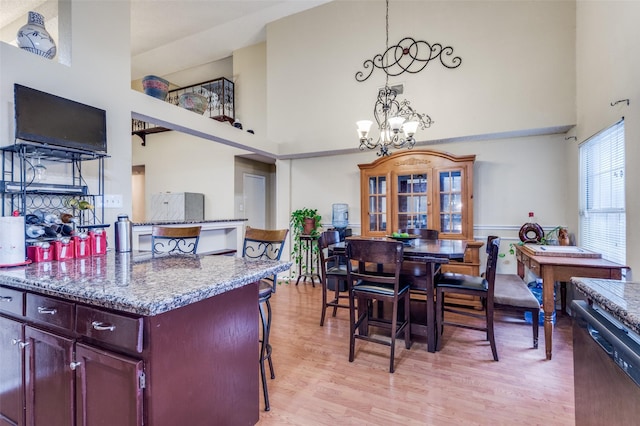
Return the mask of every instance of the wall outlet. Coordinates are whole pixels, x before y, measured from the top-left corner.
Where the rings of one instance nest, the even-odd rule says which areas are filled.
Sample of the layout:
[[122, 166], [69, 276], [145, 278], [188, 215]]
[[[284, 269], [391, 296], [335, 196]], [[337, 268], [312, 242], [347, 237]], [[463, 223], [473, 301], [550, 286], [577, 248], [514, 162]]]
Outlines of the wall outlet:
[[123, 198], [121, 194], [105, 194], [103, 197], [103, 204], [104, 208], [122, 208], [123, 206]]

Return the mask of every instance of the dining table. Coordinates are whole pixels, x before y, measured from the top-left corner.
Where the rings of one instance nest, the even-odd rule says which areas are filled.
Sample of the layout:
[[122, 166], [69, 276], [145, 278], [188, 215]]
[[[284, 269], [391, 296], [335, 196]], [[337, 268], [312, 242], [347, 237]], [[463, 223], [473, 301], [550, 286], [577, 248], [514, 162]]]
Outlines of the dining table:
[[[426, 269], [420, 271], [420, 277], [413, 274], [407, 274], [402, 277], [410, 282], [410, 289], [414, 292], [424, 296], [426, 304], [426, 314], [423, 321], [416, 322], [412, 320], [411, 327], [411, 334], [427, 337], [427, 350], [432, 353], [436, 351], [436, 342], [435, 307], [434, 277], [439, 265], [449, 263], [450, 260], [463, 261], [467, 244], [467, 240], [442, 239], [430, 240], [418, 238], [409, 239], [403, 238], [396, 239], [392, 237], [371, 237], [353, 236], [346, 239], [329, 247], [329, 250], [336, 254], [345, 254], [346, 243], [353, 239], [364, 239], [386, 241], [403, 241], [403, 263], [410, 262], [415, 265], [423, 263]], [[415, 268], [404, 268], [407, 273], [407, 269], [415, 270]]]

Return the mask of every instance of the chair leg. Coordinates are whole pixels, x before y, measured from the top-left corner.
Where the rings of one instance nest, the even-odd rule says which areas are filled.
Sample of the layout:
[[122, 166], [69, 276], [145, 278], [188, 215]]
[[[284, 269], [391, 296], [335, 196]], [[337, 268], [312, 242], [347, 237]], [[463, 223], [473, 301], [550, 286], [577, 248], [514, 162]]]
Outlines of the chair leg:
[[410, 309], [410, 296], [408, 291], [404, 299], [405, 301], [405, 310], [404, 308], [405, 315], [404, 319], [406, 324], [404, 331], [405, 345], [406, 349], [410, 349], [412, 344], [411, 339], [411, 332]]
[[322, 312], [320, 322], [320, 326], [323, 326], [325, 318], [327, 306], [327, 278], [321, 280], [322, 290]]
[[394, 304], [393, 307], [392, 312], [391, 335], [391, 339], [390, 362], [390, 367], [389, 372], [394, 374], [394, 362], [395, 348], [395, 344], [397, 333], [397, 319], [398, 313], [397, 304]]
[[498, 361], [497, 347], [496, 346], [494, 331], [494, 312], [493, 305], [487, 306], [486, 310], [487, 314], [487, 332], [489, 336], [489, 339], [492, 352], [494, 361]]
[[270, 411], [270, 406], [268, 394], [268, 389], [266, 377], [265, 360], [267, 360], [269, 364], [271, 379], [275, 378], [273, 366], [271, 358], [271, 347], [269, 343], [269, 338], [271, 322], [271, 306], [268, 298], [259, 303], [259, 310], [262, 328], [262, 335], [260, 351], [260, 370], [263, 389], [263, 393], [265, 405], [265, 411]]
[[349, 358], [349, 362], [353, 362], [354, 358], [355, 338], [356, 326], [355, 328], [356, 323], [355, 318], [355, 299], [353, 294], [351, 290], [349, 292], [349, 308], [350, 330], [350, 341]]
[[531, 310], [532, 316], [533, 338], [533, 347], [534, 349], [538, 349], [538, 345], [539, 325], [539, 309], [533, 309]]
[[337, 306], [337, 305], [339, 301], [339, 293], [340, 285], [341, 281], [340, 280], [336, 278], [335, 281], [334, 301], [335, 305], [333, 307], [333, 317], [336, 317], [338, 307]]

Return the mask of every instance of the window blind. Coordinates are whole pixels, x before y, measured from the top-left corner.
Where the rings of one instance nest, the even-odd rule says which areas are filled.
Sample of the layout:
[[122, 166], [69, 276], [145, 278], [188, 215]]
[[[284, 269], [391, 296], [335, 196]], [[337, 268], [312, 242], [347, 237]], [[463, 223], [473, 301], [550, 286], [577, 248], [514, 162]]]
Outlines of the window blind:
[[617, 263], [626, 264], [626, 222], [625, 199], [625, 155], [624, 120], [621, 121], [595, 135], [583, 143], [580, 148], [580, 239], [582, 247], [602, 254], [603, 258]]

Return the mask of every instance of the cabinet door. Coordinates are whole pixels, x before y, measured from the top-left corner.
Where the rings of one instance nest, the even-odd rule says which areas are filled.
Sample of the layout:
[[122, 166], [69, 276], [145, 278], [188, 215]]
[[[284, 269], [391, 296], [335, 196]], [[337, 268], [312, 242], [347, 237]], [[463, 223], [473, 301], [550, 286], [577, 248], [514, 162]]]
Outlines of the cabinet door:
[[26, 405], [26, 425], [31, 426], [49, 425], [54, 426], [66, 426], [75, 425], [73, 400], [74, 384], [74, 372], [70, 366], [73, 359], [73, 340], [28, 326], [25, 329], [26, 346], [25, 357]]
[[438, 229], [432, 225], [432, 216], [431, 201], [433, 194], [430, 174], [427, 170], [394, 175], [395, 193], [397, 197], [396, 202], [396, 210], [394, 227], [391, 231], [405, 230], [410, 228], [421, 229], [431, 228], [432, 229]]
[[94, 348], [81, 343], [76, 343], [76, 360], [79, 364], [76, 370], [76, 391], [77, 425], [88, 426], [110, 426], [114, 425], [123, 426], [143, 425], [143, 401], [142, 397], [143, 379], [143, 362]]
[[362, 234], [375, 236], [378, 235], [384, 235], [388, 233], [388, 217], [387, 204], [389, 197], [389, 180], [388, 175], [369, 175], [364, 178], [363, 187], [363, 193], [366, 198], [366, 208], [363, 212], [363, 221], [362, 226], [367, 230]]
[[454, 236], [467, 235], [468, 227], [464, 220], [468, 220], [463, 212], [465, 197], [465, 189], [463, 185], [465, 176], [463, 169], [450, 169], [448, 170], [440, 170], [437, 172], [438, 176], [438, 196], [439, 223], [439, 229], [441, 234]]
[[23, 353], [20, 343], [23, 343], [24, 338], [23, 323], [0, 316], [0, 426], [24, 426], [24, 394], [23, 371]]

